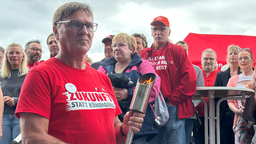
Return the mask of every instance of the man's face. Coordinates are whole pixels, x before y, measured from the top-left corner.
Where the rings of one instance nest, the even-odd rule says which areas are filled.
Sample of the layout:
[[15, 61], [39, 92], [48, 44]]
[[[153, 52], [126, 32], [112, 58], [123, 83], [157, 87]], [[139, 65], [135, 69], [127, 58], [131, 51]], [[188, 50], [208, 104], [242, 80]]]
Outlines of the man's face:
[[39, 61], [41, 59], [42, 51], [41, 45], [37, 43], [31, 43], [28, 48], [27, 50], [26, 48], [26, 52], [28, 59], [28, 61], [33, 62]]
[[109, 59], [109, 58], [114, 56], [113, 51], [112, 44], [112, 40], [108, 39], [110, 40], [105, 41], [104, 46], [104, 51], [106, 60], [107, 59]]
[[181, 46], [186, 52], [188, 56], [188, 46], [186, 44], [178, 43], [177, 45]]
[[202, 58], [201, 62], [203, 67], [203, 71], [207, 72], [208, 73], [212, 72], [213, 70], [214, 72], [214, 68], [216, 64], [216, 60], [215, 56], [213, 52], [205, 52], [202, 54]]
[[4, 55], [3, 57], [3, 53], [4, 52], [0, 51], [0, 66], [2, 63], [3, 59]]
[[142, 38], [138, 37], [135, 37], [137, 44], [137, 48], [135, 50], [139, 55], [140, 53], [145, 47], [143, 46], [143, 42]]
[[53, 35], [49, 37], [48, 42], [48, 48], [51, 54], [51, 56], [55, 57], [58, 53], [59, 51], [59, 46], [56, 40], [55, 39], [54, 35]]
[[[83, 56], [88, 52], [92, 44], [93, 36], [94, 36], [94, 32], [89, 32], [85, 26], [83, 26], [81, 30], [77, 31], [78, 30], [74, 30], [70, 27], [70, 23], [64, 23], [60, 24], [57, 24], [59, 25], [53, 27], [53, 29], [55, 37], [59, 42], [59, 44], [61, 48], [61, 53], [74, 57]], [[93, 22], [93, 20], [91, 16], [87, 16], [89, 15], [83, 10], [77, 10], [71, 15], [64, 17], [62, 21], [75, 20], [81, 21], [81, 22], [85, 23], [89, 22]]]
[[169, 28], [167, 27], [162, 23], [160, 22], [156, 22], [152, 25], [151, 34], [154, 40], [154, 42], [159, 43], [163, 43], [168, 42], [168, 38], [170, 35], [171, 30], [167, 29]]

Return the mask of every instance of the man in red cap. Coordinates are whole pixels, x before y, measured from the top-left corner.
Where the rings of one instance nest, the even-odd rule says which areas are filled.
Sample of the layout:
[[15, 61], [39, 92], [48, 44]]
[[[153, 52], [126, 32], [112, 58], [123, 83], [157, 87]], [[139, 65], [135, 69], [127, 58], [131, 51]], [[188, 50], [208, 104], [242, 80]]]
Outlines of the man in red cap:
[[185, 129], [185, 119], [194, 115], [195, 113], [195, 109], [193, 104], [191, 100], [196, 90], [196, 73], [190, 61], [187, 57], [186, 51], [182, 48], [169, 42], [168, 38], [171, 32], [168, 19], [163, 16], [157, 16], [151, 24], [151, 34], [154, 39], [154, 43], [149, 48], [142, 50], [140, 54], [142, 58], [149, 60], [152, 64], [158, 75], [162, 78], [161, 85], [161, 91], [166, 101], [169, 113], [169, 119], [165, 126], [159, 129], [159, 134], [149, 143], [169, 143], [186, 144]]
[[102, 42], [104, 45], [104, 50], [105, 58], [98, 62], [92, 63], [91, 66], [92, 67], [97, 70], [102, 62], [103, 62], [111, 57], [113, 57], [114, 53], [113, 55], [112, 40], [115, 35], [109, 35], [103, 39]]

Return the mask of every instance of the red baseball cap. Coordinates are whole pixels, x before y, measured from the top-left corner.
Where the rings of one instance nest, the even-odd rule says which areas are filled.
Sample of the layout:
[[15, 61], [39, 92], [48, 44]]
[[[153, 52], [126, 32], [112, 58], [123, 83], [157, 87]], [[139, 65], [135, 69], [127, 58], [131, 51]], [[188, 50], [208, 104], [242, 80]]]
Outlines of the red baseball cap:
[[102, 42], [103, 43], [104, 43], [108, 40], [112, 40], [113, 39], [115, 35], [109, 35], [103, 39]]
[[159, 16], [155, 18], [154, 19], [152, 23], [151, 21], [151, 25], [155, 23], [153, 22], [161, 22], [167, 26], [169, 27], [169, 22], [167, 18], [163, 16]]

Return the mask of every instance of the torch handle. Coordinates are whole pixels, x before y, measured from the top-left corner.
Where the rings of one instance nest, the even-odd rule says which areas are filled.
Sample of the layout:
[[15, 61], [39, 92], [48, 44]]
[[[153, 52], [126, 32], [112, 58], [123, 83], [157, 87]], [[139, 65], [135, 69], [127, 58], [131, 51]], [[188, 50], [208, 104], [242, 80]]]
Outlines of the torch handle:
[[128, 135], [127, 135], [125, 144], [131, 144], [133, 139], [134, 133], [131, 129], [131, 125], [129, 128], [129, 130]]

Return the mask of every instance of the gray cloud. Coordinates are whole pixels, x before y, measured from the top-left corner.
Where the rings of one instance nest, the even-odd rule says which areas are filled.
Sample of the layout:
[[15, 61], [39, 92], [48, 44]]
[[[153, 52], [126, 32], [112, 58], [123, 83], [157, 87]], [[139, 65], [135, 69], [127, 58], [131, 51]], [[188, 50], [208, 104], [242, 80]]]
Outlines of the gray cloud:
[[[253, 0], [244, 1], [236, 0], [229, 1], [199, 0], [188, 0], [172, 1], [160, 0], [156, 1], [152, 0], [143, 1], [139, 0], [134, 0], [130, 1], [124, 0], [114, 0], [110, 1], [100, 0], [87, 0], [86, 2], [92, 7], [94, 14], [94, 19], [99, 25], [98, 29], [94, 36], [93, 43], [89, 55], [94, 55], [93, 60], [96, 61], [101, 59], [103, 55], [103, 48], [101, 40], [108, 35], [123, 32], [130, 34], [135, 33], [142, 33], [147, 37], [150, 46], [153, 41], [150, 32], [150, 27], [149, 23], [158, 15], [165, 15], [169, 18], [172, 28], [171, 39], [175, 42], [184, 39], [189, 32], [211, 34], [243, 34], [250, 33], [256, 35], [254, 24], [256, 23], [255, 8], [256, 2]], [[51, 22], [53, 14], [60, 5], [69, 1], [67, 0], [39, 0], [35, 1], [29, 0], [1, 0], [0, 3], [0, 45], [5, 47], [12, 42], [17, 42], [24, 46], [27, 41], [31, 39], [38, 39], [42, 42], [42, 46], [45, 52], [43, 55], [43, 59], [49, 59], [49, 54], [47, 46], [45, 42], [47, 37], [52, 31], [52, 27]], [[102, 55], [97, 56], [98, 52]]]

